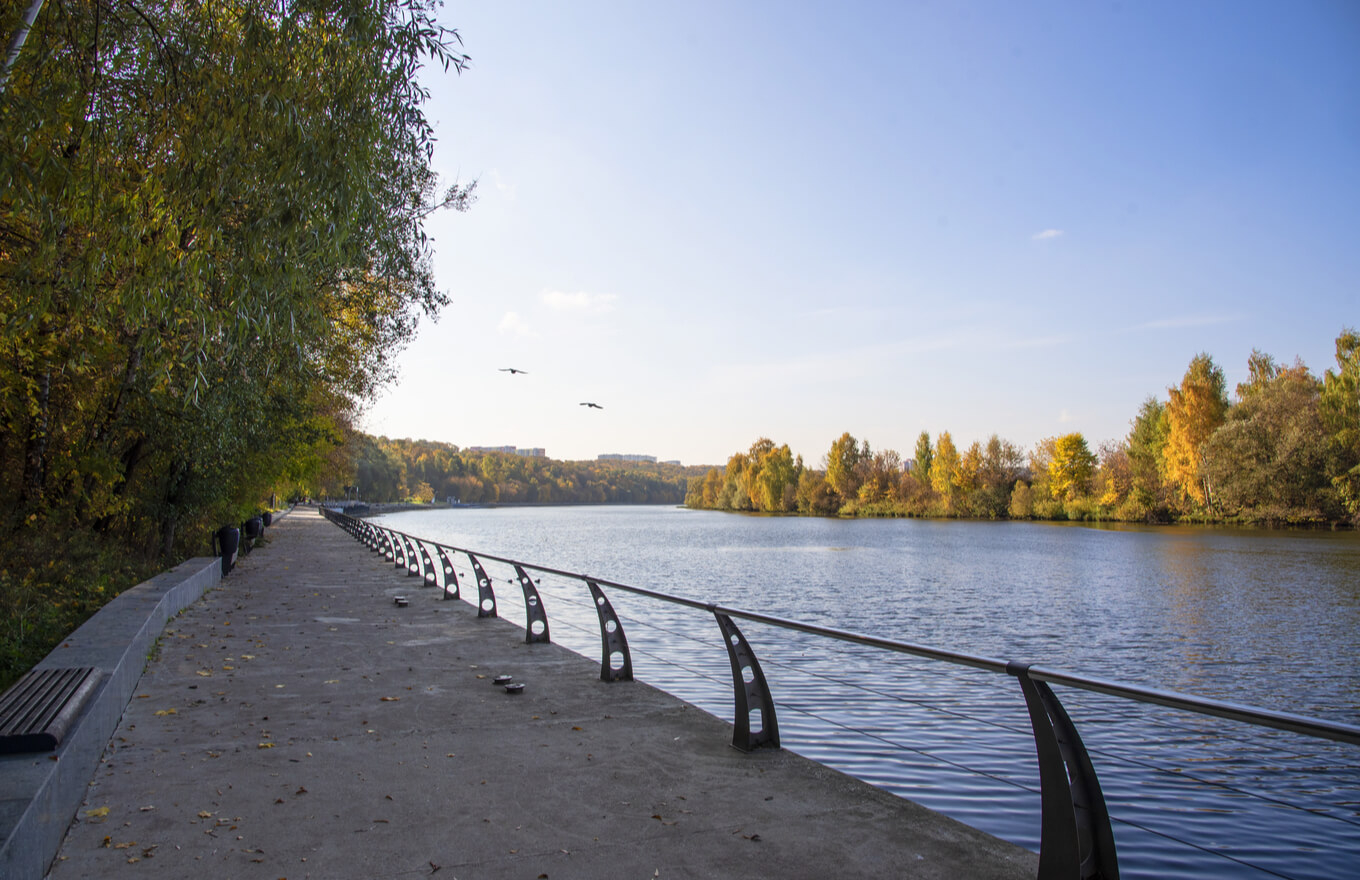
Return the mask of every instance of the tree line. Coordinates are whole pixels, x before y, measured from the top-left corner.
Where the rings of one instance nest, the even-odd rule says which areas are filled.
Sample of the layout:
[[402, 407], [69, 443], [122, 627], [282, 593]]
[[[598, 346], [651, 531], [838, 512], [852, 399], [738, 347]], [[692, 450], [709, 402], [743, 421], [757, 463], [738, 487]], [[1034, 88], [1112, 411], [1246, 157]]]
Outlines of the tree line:
[[[281, 489], [315, 477], [359, 404], [392, 376], [392, 357], [423, 316], [433, 316], [447, 300], [435, 287], [423, 222], [437, 208], [465, 209], [474, 197], [471, 185], [439, 189], [430, 164], [434, 139], [416, 72], [429, 63], [462, 69], [458, 35], [438, 24], [426, 0], [222, 0], [209, 4], [161, 0], [46, 0], [0, 88], [0, 526], [6, 533], [0, 569], [0, 662], [9, 662], [34, 630], [57, 632], [149, 567], [207, 550], [212, 529], [240, 521]], [[4, 4], [0, 32], [12, 46], [27, 4]]]
[[910, 460], [891, 449], [876, 451], [847, 432], [833, 442], [817, 470], [766, 437], [689, 483], [686, 505], [706, 509], [851, 516], [910, 516], [1154, 522], [1213, 521], [1271, 524], [1360, 524], [1360, 334], [1346, 328], [1335, 340], [1336, 367], [1317, 377], [1300, 361], [1285, 365], [1257, 350], [1248, 358], [1248, 377], [1229, 399], [1224, 373], [1207, 353], [1193, 357], [1180, 383], [1168, 388], [1165, 401], [1152, 395], [1143, 402], [1126, 437], [1092, 448], [1081, 432], [1046, 438], [1025, 451], [995, 434], [960, 449], [948, 431], [919, 434]]
[[472, 504], [683, 503], [689, 478], [703, 469], [663, 463], [610, 461], [565, 461], [497, 452], [467, 450], [451, 444], [424, 440], [398, 439], [356, 433], [341, 448], [315, 488], [322, 497], [341, 498], [351, 494], [364, 501], [454, 502]]

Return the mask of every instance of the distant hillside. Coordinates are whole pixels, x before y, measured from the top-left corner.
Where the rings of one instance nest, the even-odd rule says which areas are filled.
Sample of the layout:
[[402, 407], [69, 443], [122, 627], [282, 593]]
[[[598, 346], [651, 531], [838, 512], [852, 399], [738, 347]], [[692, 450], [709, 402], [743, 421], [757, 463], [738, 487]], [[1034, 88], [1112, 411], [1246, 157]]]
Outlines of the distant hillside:
[[326, 497], [343, 497], [347, 494], [372, 502], [415, 500], [457, 501], [464, 503], [656, 503], [683, 504], [689, 478], [703, 475], [705, 468], [658, 463], [622, 461], [568, 461], [495, 452], [472, 451], [437, 441], [398, 439], [354, 433], [346, 444], [341, 459], [318, 490]]

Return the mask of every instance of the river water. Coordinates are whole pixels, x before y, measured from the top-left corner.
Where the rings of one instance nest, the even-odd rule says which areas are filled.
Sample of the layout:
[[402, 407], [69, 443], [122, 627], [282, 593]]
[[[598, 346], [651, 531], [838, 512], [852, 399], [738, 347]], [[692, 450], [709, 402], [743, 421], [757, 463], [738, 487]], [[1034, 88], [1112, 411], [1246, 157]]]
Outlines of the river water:
[[[850, 520], [748, 516], [654, 506], [435, 509], [380, 517], [382, 525], [431, 541], [695, 599], [877, 636], [1355, 724], [1360, 721], [1360, 535], [1350, 533], [919, 520]], [[1360, 748], [1056, 687], [1089, 749], [1108, 803], [1123, 877], [1360, 877]], [[1039, 837], [1038, 775], [1025, 707], [1015, 679], [738, 621], [771, 684], [783, 746], [1005, 838], [1037, 850]], [[628, 635], [636, 676], [731, 721], [733, 704], [728, 660], [712, 616], [615, 590], [609, 596]], [[598, 659], [598, 623], [582, 583], [544, 574], [539, 585], [554, 641]], [[489, 562], [501, 616], [523, 623], [523, 601], [510, 569]], [[465, 598], [477, 596], [465, 557], [458, 557]]]

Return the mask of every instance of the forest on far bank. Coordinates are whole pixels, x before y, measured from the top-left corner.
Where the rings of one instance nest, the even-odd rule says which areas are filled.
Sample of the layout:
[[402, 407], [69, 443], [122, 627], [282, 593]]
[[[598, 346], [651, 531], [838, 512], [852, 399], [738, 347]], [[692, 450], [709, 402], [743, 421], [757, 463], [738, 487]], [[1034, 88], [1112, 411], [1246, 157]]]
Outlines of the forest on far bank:
[[1248, 359], [1248, 378], [1229, 400], [1224, 374], [1207, 353], [1193, 358], [1180, 383], [1168, 388], [1166, 401], [1150, 395], [1133, 418], [1127, 436], [1092, 449], [1082, 433], [1045, 438], [1026, 451], [994, 434], [961, 450], [947, 431], [920, 434], [910, 460], [890, 449], [876, 451], [847, 432], [833, 442], [819, 469], [807, 466], [785, 446], [761, 437], [747, 452], [732, 454], [723, 470], [714, 468], [690, 481], [685, 503], [693, 508], [847, 516], [906, 516], [1148, 522], [1232, 522], [1262, 524], [1360, 524], [1360, 335], [1348, 327], [1336, 338], [1336, 368], [1315, 377], [1301, 361], [1286, 365], [1257, 350]]
[[683, 503], [689, 479], [704, 472], [702, 468], [651, 462], [615, 461], [567, 461], [492, 451], [475, 451], [436, 441], [386, 438], [356, 432], [349, 436], [316, 489], [322, 497], [337, 498], [351, 497], [374, 502], [403, 501], [423, 502], [576, 504], [591, 503]]

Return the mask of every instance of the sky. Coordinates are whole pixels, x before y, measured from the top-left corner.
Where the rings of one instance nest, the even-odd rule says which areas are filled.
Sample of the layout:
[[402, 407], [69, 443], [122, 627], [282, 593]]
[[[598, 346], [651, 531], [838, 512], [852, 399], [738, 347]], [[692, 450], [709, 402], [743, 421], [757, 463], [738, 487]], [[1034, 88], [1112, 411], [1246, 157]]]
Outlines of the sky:
[[995, 433], [1026, 450], [1043, 438], [1081, 431], [1091, 446], [1125, 437], [1142, 401], [1179, 383], [1194, 355], [1207, 351], [1235, 387], [1254, 348], [1321, 373], [1334, 365], [1335, 337], [1360, 321], [1360, 5], [1353, 2], [746, 2], [742, 3], [508, 2], [446, 2], [440, 20], [458, 30], [472, 65], [460, 75], [435, 68], [422, 74], [438, 139], [433, 163], [445, 182], [477, 180], [477, 205], [430, 219], [436, 281], [451, 299], [436, 323], [425, 321], [398, 359], [399, 377], [364, 413], [360, 426], [375, 434], [484, 446], [544, 447], [551, 458], [578, 460], [619, 452], [716, 466], [766, 436], [817, 466], [842, 432], [909, 458], [921, 431], [950, 433], [959, 448]]

